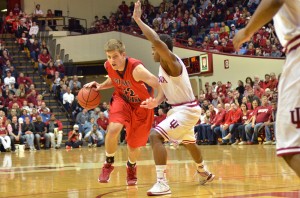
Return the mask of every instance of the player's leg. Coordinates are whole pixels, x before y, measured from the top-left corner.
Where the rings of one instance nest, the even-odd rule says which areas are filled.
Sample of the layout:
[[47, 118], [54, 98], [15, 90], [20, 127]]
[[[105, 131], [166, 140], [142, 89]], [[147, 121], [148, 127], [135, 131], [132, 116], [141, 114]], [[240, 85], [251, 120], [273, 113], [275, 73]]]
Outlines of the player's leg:
[[292, 154], [290, 155], [284, 155], [283, 157], [284, 159], [287, 163], [296, 173], [300, 178], [300, 165], [299, 167], [300, 161], [300, 154]]
[[105, 140], [105, 141], [106, 160], [102, 168], [102, 170], [98, 180], [101, 183], [107, 183], [110, 179], [110, 175], [114, 169], [113, 162], [114, 164], [114, 156], [118, 146], [118, 137], [123, 127], [123, 125], [119, 123], [111, 122], [108, 127], [108, 129]]
[[[153, 151], [153, 155], [156, 167], [157, 182], [155, 183], [151, 189], [147, 191], [147, 195], [151, 196], [156, 195], [162, 195], [169, 194], [171, 193], [170, 188], [167, 183], [166, 174], [167, 152], [165, 147], [163, 144], [165, 138], [157, 131], [155, 129], [151, 129], [150, 136], [150, 143]], [[158, 129], [161, 130], [163, 129]]]
[[131, 115], [131, 122], [126, 128], [126, 138], [128, 151], [127, 172], [127, 177], [126, 181], [128, 186], [136, 185], [137, 183], [137, 167], [136, 163], [140, 153], [140, 149], [139, 148], [146, 145], [152, 125], [154, 117], [154, 111], [149, 109], [139, 107], [132, 110]]

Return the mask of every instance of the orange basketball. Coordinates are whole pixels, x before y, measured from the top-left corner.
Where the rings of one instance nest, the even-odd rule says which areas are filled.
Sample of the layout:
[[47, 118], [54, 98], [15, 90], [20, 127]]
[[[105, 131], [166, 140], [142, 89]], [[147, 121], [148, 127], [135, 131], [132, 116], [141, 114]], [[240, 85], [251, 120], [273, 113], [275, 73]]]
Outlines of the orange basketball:
[[100, 104], [101, 96], [99, 92], [94, 90], [93, 88], [86, 88], [84, 87], [79, 91], [78, 96], [78, 102], [82, 108], [88, 109], [88, 110], [96, 108]]

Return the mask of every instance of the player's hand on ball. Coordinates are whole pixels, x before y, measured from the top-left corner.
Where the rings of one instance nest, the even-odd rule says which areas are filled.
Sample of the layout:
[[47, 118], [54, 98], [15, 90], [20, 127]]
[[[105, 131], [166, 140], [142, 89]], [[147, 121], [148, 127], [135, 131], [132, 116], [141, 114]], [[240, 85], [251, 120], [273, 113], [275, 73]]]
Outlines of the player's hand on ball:
[[147, 99], [141, 103], [140, 107], [145, 108], [152, 109], [158, 106], [157, 100], [154, 98], [151, 97]]
[[96, 81], [92, 81], [92, 82], [85, 84], [84, 87], [88, 88], [92, 88], [96, 91], [97, 91], [101, 90], [101, 86], [102, 88], [101, 84], [97, 83]]

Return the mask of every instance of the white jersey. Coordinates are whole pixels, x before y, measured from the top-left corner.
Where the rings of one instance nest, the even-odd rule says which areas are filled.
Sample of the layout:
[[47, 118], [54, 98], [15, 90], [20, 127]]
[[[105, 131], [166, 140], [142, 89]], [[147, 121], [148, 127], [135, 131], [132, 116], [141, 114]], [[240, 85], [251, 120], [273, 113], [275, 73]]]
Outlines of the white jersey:
[[182, 72], [180, 76], [176, 77], [169, 76], [160, 65], [159, 70], [159, 75], [158, 73], [159, 82], [166, 98], [168, 103], [172, 105], [179, 104], [181, 104], [195, 101], [195, 99], [187, 71], [185, 66], [181, 59], [177, 57], [177, 58], [179, 62], [182, 67]]
[[276, 31], [278, 37], [282, 46], [286, 47], [287, 43], [291, 40], [296, 36], [300, 35], [300, 0], [288, 0], [290, 1], [286, 1], [274, 17], [274, 24]]

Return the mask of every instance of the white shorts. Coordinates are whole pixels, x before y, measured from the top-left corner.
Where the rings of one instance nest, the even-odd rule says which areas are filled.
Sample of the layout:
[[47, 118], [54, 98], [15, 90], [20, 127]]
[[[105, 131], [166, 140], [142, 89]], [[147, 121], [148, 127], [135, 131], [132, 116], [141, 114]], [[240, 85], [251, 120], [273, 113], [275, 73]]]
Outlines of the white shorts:
[[280, 80], [278, 90], [279, 95], [278, 98], [278, 106], [276, 124], [277, 153], [278, 156], [296, 154], [300, 154], [300, 46], [297, 49], [290, 52], [287, 56], [286, 60]]
[[194, 127], [195, 125], [198, 121], [201, 113], [201, 109], [197, 103], [195, 101], [195, 103], [178, 106], [174, 107], [170, 110], [169, 111], [165, 120], [164, 120], [155, 127], [156, 131], [161, 134], [165, 141], [168, 141], [178, 143], [188, 144], [195, 143], [196, 141], [194, 134]]

